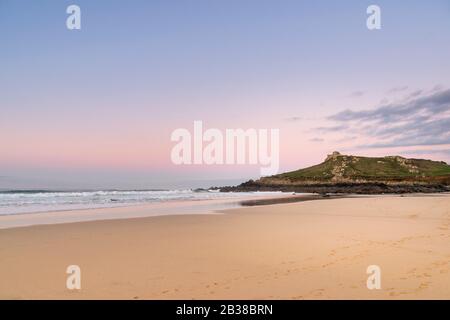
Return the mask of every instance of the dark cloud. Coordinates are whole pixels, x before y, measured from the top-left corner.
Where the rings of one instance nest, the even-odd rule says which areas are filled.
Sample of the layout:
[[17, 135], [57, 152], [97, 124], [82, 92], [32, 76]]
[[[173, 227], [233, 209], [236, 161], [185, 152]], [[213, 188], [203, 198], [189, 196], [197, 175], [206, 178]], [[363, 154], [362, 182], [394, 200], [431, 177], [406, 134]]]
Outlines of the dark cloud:
[[347, 142], [357, 139], [357, 137], [355, 136], [348, 136], [343, 138], [335, 140], [334, 141], [334, 142], [339, 143]]
[[349, 128], [348, 127], [347, 125], [336, 125], [338, 126], [324, 127], [318, 127], [314, 129], [315, 131], [324, 132], [324, 133], [329, 132], [334, 132], [341, 131]]
[[441, 90], [425, 96], [421, 91], [417, 91], [404, 102], [382, 105], [374, 109], [360, 111], [344, 110], [327, 118], [337, 124], [334, 126], [316, 128], [321, 132], [333, 132], [349, 128], [352, 133], [357, 133], [361, 136], [376, 138], [380, 142], [359, 147], [392, 147], [422, 145], [429, 145], [450, 144], [450, 90]]
[[445, 88], [441, 85], [440, 84], [436, 85], [435, 87], [433, 87], [431, 91], [434, 92], [440, 91], [444, 89]]
[[293, 117], [288, 117], [283, 119], [283, 121], [291, 122], [306, 121], [315, 120], [319, 117], [314, 117], [296, 116], [291, 116]]
[[294, 116], [292, 117], [287, 118], [284, 120], [288, 121], [293, 122], [299, 121], [303, 119], [302, 117]]
[[409, 98], [414, 98], [420, 96], [423, 92], [423, 90], [418, 90], [411, 92], [408, 97]]
[[398, 86], [396, 87], [391, 88], [386, 92], [389, 94], [391, 94], [401, 92], [406, 90], [410, 87], [406, 86]]
[[403, 151], [400, 153], [405, 154], [415, 154], [419, 155], [426, 154], [445, 154], [450, 155], [450, 149], [435, 149], [431, 150], [425, 149], [416, 149], [412, 150], [409, 150]]
[[352, 97], [360, 97], [364, 95], [366, 93], [363, 91], [356, 91], [352, 92], [349, 96]]

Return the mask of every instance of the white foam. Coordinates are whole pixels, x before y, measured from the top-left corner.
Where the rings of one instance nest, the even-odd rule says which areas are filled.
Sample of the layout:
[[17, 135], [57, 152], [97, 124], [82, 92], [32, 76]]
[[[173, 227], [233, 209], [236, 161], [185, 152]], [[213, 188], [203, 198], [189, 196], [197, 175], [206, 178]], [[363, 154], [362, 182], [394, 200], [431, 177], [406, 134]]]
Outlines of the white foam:
[[266, 196], [272, 194], [280, 194], [280, 192], [262, 192], [240, 193], [230, 193], [210, 192], [206, 191], [198, 192], [189, 189], [185, 190], [164, 190], [124, 191], [111, 191], [101, 190], [97, 191], [51, 192], [38, 191], [34, 192], [0, 192], [0, 215], [6, 215], [69, 210], [103, 208], [127, 206], [137, 204], [154, 203], [168, 201], [195, 200], [221, 199], [238, 198], [249, 196]]

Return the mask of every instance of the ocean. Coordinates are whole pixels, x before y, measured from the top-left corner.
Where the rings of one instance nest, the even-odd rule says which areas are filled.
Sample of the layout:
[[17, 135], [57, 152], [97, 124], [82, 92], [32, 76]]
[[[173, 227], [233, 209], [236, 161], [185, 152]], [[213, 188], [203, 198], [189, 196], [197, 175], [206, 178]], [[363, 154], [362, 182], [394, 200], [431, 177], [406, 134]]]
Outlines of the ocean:
[[185, 189], [183, 190], [90, 190], [68, 191], [36, 190], [22, 190], [0, 191], [0, 215], [9, 215], [44, 212], [83, 209], [103, 208], [114, 207], [127, 206], [139, 204], [188, 200], [194, 201], [199, 200], [229, 199], [271, 195], [272, 194], [280, 194], [280, 192], [259, 192], [237, 193], [225, 193], [209, 190], [199, 190]]

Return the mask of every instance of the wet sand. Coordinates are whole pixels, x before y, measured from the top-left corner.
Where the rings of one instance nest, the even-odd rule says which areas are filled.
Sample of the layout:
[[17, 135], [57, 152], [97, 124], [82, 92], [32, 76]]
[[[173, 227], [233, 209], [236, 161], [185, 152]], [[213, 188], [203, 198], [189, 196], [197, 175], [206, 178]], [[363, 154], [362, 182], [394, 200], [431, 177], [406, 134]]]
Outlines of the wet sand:
[[[33, 226], [0, 230], [0, 298], [5, 299], [218, 299], [450, 299], [450, 195], [428, 196], [390, 196], [346, 198], [288, 203], [232, 209], [216, 215], [178, 215]], [[81, 269], [81, 290], [67, 290], [66, 285], [66, 268], [70, 265], [79, 265]], [[367, 277], [366, 270], [369, 265], [378, 265], [381, 269], [381, 290], [369, 290], [366, 285]]]

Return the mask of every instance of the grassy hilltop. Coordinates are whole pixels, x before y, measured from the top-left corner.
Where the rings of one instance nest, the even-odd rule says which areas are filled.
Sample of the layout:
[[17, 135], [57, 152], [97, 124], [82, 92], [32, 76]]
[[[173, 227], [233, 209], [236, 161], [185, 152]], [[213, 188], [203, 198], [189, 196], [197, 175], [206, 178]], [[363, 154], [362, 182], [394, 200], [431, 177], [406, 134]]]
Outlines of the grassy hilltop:
[[346, 193], [393, 193], [416, 192], [437, 192], [450, 191], [450, 166], [444, 162], [421, 159], [409, 159], [398, 156], [374, 157], [365, 157], [341, 154], [338, 152], [334, 152], [326, 157], [324, 162], [314, 166], [259, 179], [255, 181], [251, 180], [236, 187], [227, 187], [220, 190], [225, 191], [275, 190], [289, 191], [329, 193], [327, 192]]
[[277, 179], [288, 179], [292, 181], [303, 181], [307, 180], [328, 181], [353, 181], [357, 180], [372, 181], [388, 181], [393, 180], [397, 181], [406, 180], [422, 180], [422, 178], [445, 177], [450, 174], [450, 166], [443, 162], [420, 159], [408, 159], [398, 156], [376, 157], [366, 157], [343, 155], [337, 152], [335, 152], [326, 158], [324, 162], [314, 166], [290, 172], [285, 173], [271, 177]]

